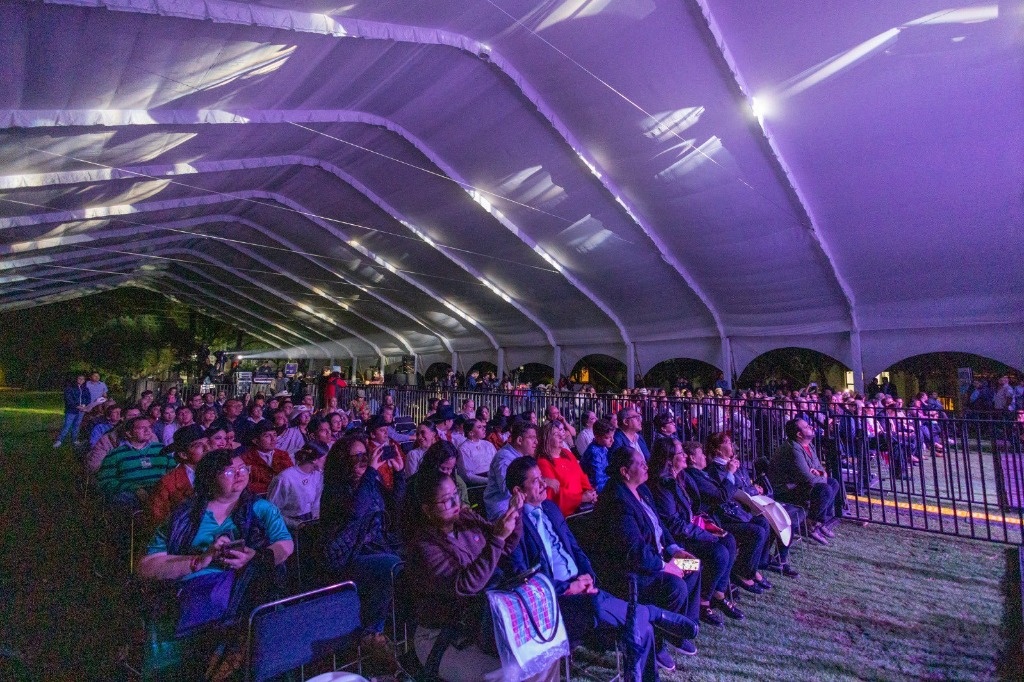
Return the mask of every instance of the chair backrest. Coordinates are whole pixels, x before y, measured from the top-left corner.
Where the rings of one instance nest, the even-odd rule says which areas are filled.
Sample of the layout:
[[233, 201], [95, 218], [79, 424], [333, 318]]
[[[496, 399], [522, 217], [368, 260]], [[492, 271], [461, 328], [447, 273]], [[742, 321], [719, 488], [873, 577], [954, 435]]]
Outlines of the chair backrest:
[[396, 417], [394, 421], [393, 427], [395, 431], [401, 434], [407, 434], [415, 432], [417, 428], [417, 423], [410, 417]]
[[596, 523], [597, 518], [592, 509], [585, 511], [576, 513], [567, 517], [567, 523], [570, 530], [585, 553], [589, 554], [593, 554], [596, 545], [600, 545], [600, 533]]
[[253, 611], [249, 620], [246, 678], [247, 682], [262, 682], [316, 661], [323, 660], [355, 641], [361, 631], [359, 615], [359, 601], [354, 582], [344, 582], [260, 606]]
[[307, 591], [326, 586], [330, 581], [325, 575], [323, 568], [323, 557], [321, 551], [321, 536], [323, 532], [323, 528], [319, 520], [311, 520], [301, 524], [293, 533], [296, 581], [299, 589], [295, 591]]

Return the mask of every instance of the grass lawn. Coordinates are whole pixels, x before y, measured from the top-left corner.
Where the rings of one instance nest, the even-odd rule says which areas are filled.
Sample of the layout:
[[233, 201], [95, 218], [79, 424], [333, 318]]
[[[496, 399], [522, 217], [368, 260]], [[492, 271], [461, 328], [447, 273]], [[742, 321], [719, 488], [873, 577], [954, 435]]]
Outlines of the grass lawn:
[[[748, 596], [739, 603], [749, 617], [741, 623], [728, 622], [725, 629], [704, 628], [698, 640], [699, 656], [678, 658], [679, 669], [662, 677], [671, 680], [785, 680], [1024, 679], [1019, 661], [1020, 608], [1015, 548], [879, 526], [842, 525], [831, 548], [805, 543], [793, 550], [792, 563], [804, 575], [796, 581], [773, 576], [777, 589], [758, 597]], [[68, 448], [55, 451], [50, 446], [62, 419], [59, 395], [0, 391], [0, 458], [4, 463], [6, 484], [0, 487], [0, 505], [6, 518], [0, 546], [0, 646], [17, 650], [40, 679], [115, 680], [126, 677], [116, 661], [137, 628], [125, 588], [126, 572], [101, 539], [81, 501], [78, 466]], [[593, 678], [602, 679], [608, 671], [593, 667]]]

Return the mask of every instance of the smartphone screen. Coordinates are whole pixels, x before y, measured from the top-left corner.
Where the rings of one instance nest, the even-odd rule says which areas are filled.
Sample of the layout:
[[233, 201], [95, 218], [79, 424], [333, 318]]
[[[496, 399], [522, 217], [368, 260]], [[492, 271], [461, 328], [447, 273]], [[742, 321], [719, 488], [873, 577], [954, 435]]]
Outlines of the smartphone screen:
[[387, 460], [394, 459], [397, 455], [397, 450], [392, 445], [388, 445], [383, 448], [381, 458], [383, 460]]
[[239, 539], [226, 544], [221, 549], [222, 552], [225, 552], [233, 550], [239, 550], [245, 547], [245, 543], [244, 539]]

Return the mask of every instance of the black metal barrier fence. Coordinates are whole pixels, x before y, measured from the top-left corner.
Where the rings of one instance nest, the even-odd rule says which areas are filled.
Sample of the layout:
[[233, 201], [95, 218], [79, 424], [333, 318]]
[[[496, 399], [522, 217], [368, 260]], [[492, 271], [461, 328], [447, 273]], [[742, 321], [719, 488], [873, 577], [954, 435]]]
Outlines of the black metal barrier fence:
[[410, 389], [364, 386], [338, 390], [339, 405], [344, 409], [362, 390], [372, 413], [377, 411], [388, 393], [394, 398], [396, 413], [419, 421], [429, 416], [428, 403], [433, 398], [447, 399], [458, 414], [465, 400], [473, 399], [475, 407], [487, 407], [493, 417], [502, 406], [508, 406], [514, 416], [533, 409], [542, 424], [547, 407], [555, 404], [566, 418], [577, 426], [587, 410], [593, 410], [599, 418], [633, 404], [643, 415], [645, 439], [652, 443], [654, 417], [660, 413], [672, 414], [679, 439], [703, 441], [713, 432], [728, 431], [740, 460], [755, 473], [769, 461], [785, 438], [784, 429], [786, 421], [800, 416], [815, 428], [815, 449], [833, 477], [844, 482], [848, 516], [859, 520], [1004, 543], [1021, 544], [1024, 521], [1024, 422], [1005, 416], [966, 416], [930, 411], [913, 417], [891, 410], [866, 408], [856, 415], [839, 405], [803, 405], [803, 409], [768, 407], [755, 402], [729, 403], [719, 400], [654, 399], [628, 402], [614, 395], [590, 396], [564, 393], [486, 392]]

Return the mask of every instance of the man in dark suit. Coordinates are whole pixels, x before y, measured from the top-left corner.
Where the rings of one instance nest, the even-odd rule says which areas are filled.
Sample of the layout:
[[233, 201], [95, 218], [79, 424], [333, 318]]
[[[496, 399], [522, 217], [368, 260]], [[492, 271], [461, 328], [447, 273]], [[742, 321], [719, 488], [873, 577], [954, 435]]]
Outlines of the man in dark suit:
[[634, 623], [627, 623], [628, 606], [626, 602], [596, 587], [596, 576], [587, 556], [580, 547], [558, 507], [546, 498], [546, 487], [536, 460], [531, 457], [519, 457], [510, 464], [506, 473], [506, 483], [511, 495], [522, 491], [525, 502], [521, 518], [523, 525], [522, 539], [508, 558], [514, 572], [521, 572], [535, 565], [553, 582], [570, 641], [580, 641], [588, 632], [597, 628], [617, 631], [619, 642], [631, 655], [633, 680], [657, 680], [657, 664], [667, 669], [675, 668], [673, 659], [667, 650], [654, 653], [654, 626], [676, 640], [689, 640], [697, 635], [697, 624], [686, 617], [654, 606], [637, 604]]
[[813, 446], [814, 428], [802, 419], [790, 419], [785, 426], [786, 440], [772, 459], [770, 477], [778, 499], [800, 504], [809, 502], [808, 518], [815, 524], [810, 536], [821, 544], [828, 544], [828, 538], [834, 538], [833, 528], [838, 522], [834, 514], [836, 496], [840, 493], [841, 485], [836, 479], [828, 476], [824, 466], [815, 454]]

